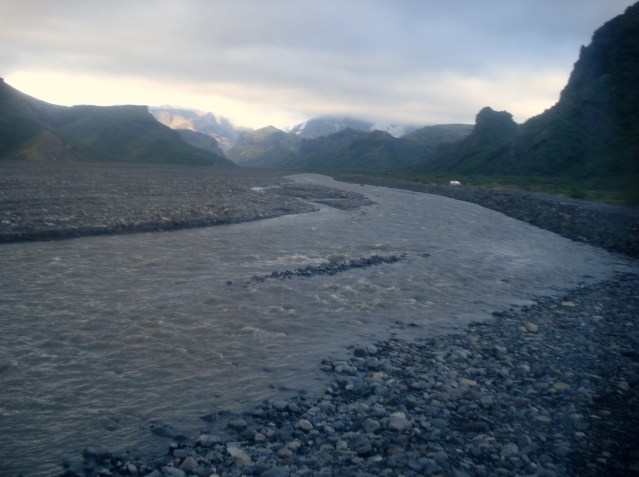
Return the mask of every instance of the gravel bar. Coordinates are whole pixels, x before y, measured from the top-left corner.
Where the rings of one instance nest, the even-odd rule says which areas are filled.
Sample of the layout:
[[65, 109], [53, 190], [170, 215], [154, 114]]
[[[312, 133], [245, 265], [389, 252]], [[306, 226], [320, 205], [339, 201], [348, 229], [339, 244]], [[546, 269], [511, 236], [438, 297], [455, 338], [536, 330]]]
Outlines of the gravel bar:
[[162, 231], [236, 223], [316, 210], [315, 206], [291, 196], [275, 193], [277, 188], [287, 183], [284, 172], [197, 166], [169, 166], [86, 164], [44, 164], [0, 162], [0, 243], [76, 238], [81, 236]]

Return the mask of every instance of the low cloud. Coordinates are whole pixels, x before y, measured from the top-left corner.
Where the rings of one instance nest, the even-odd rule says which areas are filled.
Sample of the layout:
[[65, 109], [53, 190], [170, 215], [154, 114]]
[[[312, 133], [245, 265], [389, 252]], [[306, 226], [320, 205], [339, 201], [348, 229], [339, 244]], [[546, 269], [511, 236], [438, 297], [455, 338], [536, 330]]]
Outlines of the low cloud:
[[86, 88], [68, 101], [104, 104], [104, 98], [129, 98], [134, 92], [140, 94], [137, 103], [153, 103], [159, 97], [175, 97], [167, 102], [189, 101], [182, 106], [211, 110], [253, 127], [266, 125], [265, 120], [277, 121], [277, 127], [302, 118], [333, 112], [381, 120], [415, 123], [472, 121], [479, 107], [487, 105], [511, 111], [520, 122], [552, 105], [564, 85], [582, 44], [588, 44], [595, 29], [631, 4], [624, 0], [581, 0], [520, 2], [455, 0], [451, 2], [359, 0], [312, 2], [239, 0], [210, 2], [205, 0], [115, 1], [56, 1], [24, 0], [0, 4], [0, 12], [4, 25], [0, 37], [3, 47], [0, 53], [1, 74], [21, 90], [40, 76], [42, 85], [26, 92], [50, 101], [56, 96], [53, 78], [83, 78], [101, 91]]

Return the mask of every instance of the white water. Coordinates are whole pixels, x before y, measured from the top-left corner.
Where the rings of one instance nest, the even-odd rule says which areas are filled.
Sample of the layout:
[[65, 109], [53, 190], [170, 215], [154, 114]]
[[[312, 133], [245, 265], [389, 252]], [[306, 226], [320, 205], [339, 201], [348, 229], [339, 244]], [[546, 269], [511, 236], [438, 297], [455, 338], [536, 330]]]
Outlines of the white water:
[[[207, 426], [198, 417], [221, 409], [240, 410], [283, 392], [305, 389], [312, 395], [319, 393], [326, 382], [318, 368], [321, 358], [345, 355], [347, 345], [368, 343], [394, 335], [409, 339], [457, 329], [469, 321], [489, 318], [491, 312], [530, 302], [535, 297], [571, 288], [581, 282], [600, 280], [633, 267], [633, 263], [590, 246], [574, 242], [478, 206], [437, 196], [391, 189], [337, 183], [318, 175], [299, 175], [296, 179], [351, 190], [368, 195], [377, 205], [347, 212], [324, 207], [318, 212], [236, 225], [162, 233], [87, 238], [55, 242], [0, 245], [0, 474], [51, 475], [62, 458], [77, 460], [81, 449], [89, 444], [110, 449], [166, 447], [166, 442], [148, 433], [152, 421], [168, 423], [189, 434]], [[342, 259], [374, 255], [407, 255], [401, 262], [348, 271], [337, 275], [256, 282], [250, 277]]]

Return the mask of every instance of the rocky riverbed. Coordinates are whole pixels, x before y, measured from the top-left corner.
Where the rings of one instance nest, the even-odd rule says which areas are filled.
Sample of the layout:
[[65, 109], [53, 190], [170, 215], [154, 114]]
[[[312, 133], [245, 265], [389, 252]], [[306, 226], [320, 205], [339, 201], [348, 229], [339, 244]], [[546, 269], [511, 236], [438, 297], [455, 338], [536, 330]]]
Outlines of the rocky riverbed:
[[522, 310], [505, 310], [489, 322], [471, 324], [464, 332], [411, 343], [393, 339], [370, 346], [354, 348], [351, 360], [321, 362], [321, 367], [335, 378], [319, 400], [312, 402], [302, 394], [291, 400], [273, 399], [243, 414], [220, 413], [204, 416], [201, 436], [185, 436], [164, 425], [153, 430], [167, 438], [167, 454], [144, 460], [87, 447], [83, 462], [70, 467], [65, 475], [239, 476], [244, 475], [271, 476], [417, 476], [434, 475], [469, 476], [518, 475], [561, 476], [639, 475], [639, 438], [636, 432], [639, 421], [639, 328], [637, 321], [639, 276], [625, 275], [611, 281], [578, 289], [558, 299], [545, 299]]
[[[353, 347], [351, 359], [317, 363], [333, 380], [318, 401], [302, 393], [290, 400], [275, 399], [236, 415], [215, 410], [203, 417], [200, 435], [187, 435], [160, 423], [152, 431], [167, 441], [154, 457], [131, 451], [122, 455], [87, 447], [77, 462], [65, 463], [64, 475], [241, 476], [458, 475], [639, 475], [639, 459], [636, 430], [639, 424], [639, 336], [636, 320], [639, 301], [639, 277], [630, 273], [599, 284], [582, 286], [561, 297], [542, 299], [529, 307], [499, 311], [490, 321], [473, 324], [460, 333], [411, 342], [392, 339], [365, 347]], [[151, 231], [239, 222], [314, 210], [314, 203], [352, 209], [370, 203], [366, 197], [330, 188], [290, 184], [285, 172], [192, 168], [92, 165], [53, 165], [1, 163], [0, 173], [0, 242], [60, 239], [86, 235]], [[424, 190], [487, 206], [560, 234], [637, 257], [638, 211], [542, 195], [459, 187]], [[301, 269], [290, 273], [320, 273]], [[335, 264], [341, 270], [354, 264]], [[413, 185], [383, 183], [407, 188]]]

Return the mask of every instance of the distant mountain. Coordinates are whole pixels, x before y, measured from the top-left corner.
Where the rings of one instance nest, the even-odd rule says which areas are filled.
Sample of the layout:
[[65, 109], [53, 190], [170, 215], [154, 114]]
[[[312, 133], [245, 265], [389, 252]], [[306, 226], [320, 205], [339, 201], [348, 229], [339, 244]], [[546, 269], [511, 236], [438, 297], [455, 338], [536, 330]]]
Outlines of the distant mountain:
[[399, 137], [415, 129], [414, 126], [395, 124], [377, 124], [364, 120], [349, 117], [333, 116], [322, 116], [299, 124], [291, 128], [288, 132], [304, 139], [313, 139], [330, 135], [348, 129], [359, 131], [371, 132], [377, 130], [385, 131], [394, 136]]
[[299, 124], [291, 128], [288, 132], [303, 139], [312, 139], [330, 135], [348, 129], [371, 132], [374, 125], [367, 121], [347, 117], [325, 116], [312, 119], [308, 121]]
[[221, 157], [224, 157], [224, 153], [215, 138], [205, 134], [186, 129], [177, 129], [175, 130], [179, 135], [183, 141], [193, 146], [213, 153]]
[[254, 131], [246, 131], [240, 135], [234, 147], [228, 150], [226, 154], [228, 158], [237, 164], [244, 166], [259, 167], [290, 167], [295, 161], [301, 139], [295, 135], [287, 133], [279, 129], [272, 126], [268, 126]]
[[223, 152], [229, 150], [236, 142], [239, 137], [246, 129], [237, 127], [232, 124], [231, 120], [225, 117], [216, 115], [212, 113], [193, 110], [167, 107], [150, 107], [149, 111], [161, 123], [173, 129], [189, 130], [207, 135], [216, 139]]
[[397, 138], [385, 131], [375, 130], [371, 132], [347, 128], [326, 136], [304, 139], [292, 133], [286, 133], [272, 126], [243, 134], [234, 148], [227, 152], [227, 157], [241, 165], [277, 168], [292, 168], [305, 170], [396, 171], [412, 167], [424, 158], [432, 154], [442, 144], [462, 139], [471, 132], [473, 125], [441, 125], [425, 127], [401, 138]]
[[639, 187], [639, 89], [636, 82], [639, 77], [639, 3], [627, 8], [625, 13], [612, 19], [595, 32], [590, 45], [582, 48], [567, 85], [561, 93], [559, 101], [550, 109], [520, 125], [516, 124], [508, 112], [498, 112], [485, 108], [479, 112], [474, 130], [467, 138], [455, 145], [441, 148], [437, 153], [421, 162], [415, 169], [430, 173], [489, 174], [531, 176], [563, 177], [578, 181], [605, 182], [616, 188], [624, 188], [637, 194]]
[[26, 95], [13, 88], [0, 79], [0, 159], [130, 162], [217, 165], [233, 165], [220, 155], [194, 147], [184, 142], [176, 132], [156, 121], [145, 106], [114, 106], [110, 107], [88, 106], [65, 107], [49, 104]]
[[427, 142], [432, 148], [436, 148], [441, 144], [453, 143], [461, 140], [468, 136], [472, 131], [475, 126], [468, 124], [447, 124], [443, 125], [439, 125], [427, 126], [413, 130], [403, 135], [401, 138], [407, 140], [423, 142]]

